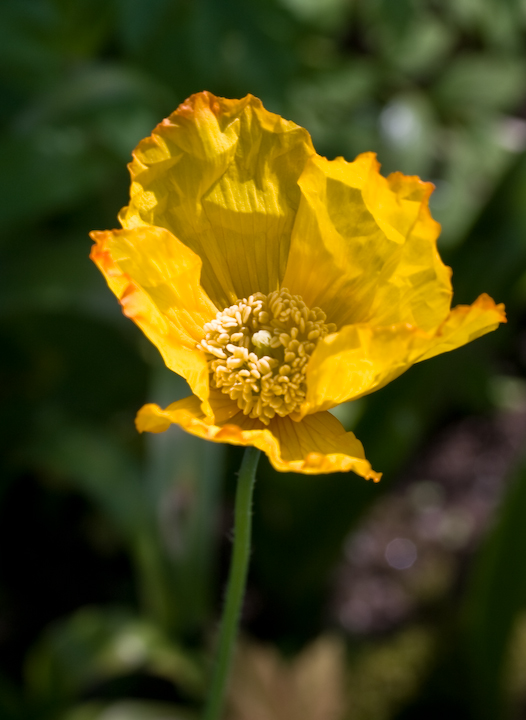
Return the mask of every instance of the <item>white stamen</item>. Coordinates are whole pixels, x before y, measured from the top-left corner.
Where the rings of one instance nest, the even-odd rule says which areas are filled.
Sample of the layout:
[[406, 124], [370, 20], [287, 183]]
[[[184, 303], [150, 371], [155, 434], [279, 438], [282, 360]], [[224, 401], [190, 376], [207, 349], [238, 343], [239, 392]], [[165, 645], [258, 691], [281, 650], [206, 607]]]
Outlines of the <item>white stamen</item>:
[[255, 347], [259, 349], [265, 349], [270, 348], [270, 344], [272, 339], [271, 333], [267, 330], [260, 330], [252, 335], [252, 342]]

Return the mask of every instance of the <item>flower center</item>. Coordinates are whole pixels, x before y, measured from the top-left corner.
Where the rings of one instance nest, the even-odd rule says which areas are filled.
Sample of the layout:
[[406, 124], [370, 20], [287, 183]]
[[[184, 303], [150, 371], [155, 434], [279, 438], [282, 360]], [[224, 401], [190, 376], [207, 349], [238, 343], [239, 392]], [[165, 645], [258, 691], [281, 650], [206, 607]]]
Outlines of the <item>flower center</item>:
[[211, 376], [211, 385], [229, 395], [237, 404], [244, 414], [268, 424], [276, 414], [283, 417], [297, 411], [306, 397], [306, 371], [308, 361], [319, 339], [336, 330], [336, 325], [326, 322], [326, 314], [317, 307], [309, 309], [298, 295], [292, 296], [285, 288], [266, 295], [258, 292], [217, 313], [216, 318], [204, 325], [205, 338], [196, 346], [206, 354]]

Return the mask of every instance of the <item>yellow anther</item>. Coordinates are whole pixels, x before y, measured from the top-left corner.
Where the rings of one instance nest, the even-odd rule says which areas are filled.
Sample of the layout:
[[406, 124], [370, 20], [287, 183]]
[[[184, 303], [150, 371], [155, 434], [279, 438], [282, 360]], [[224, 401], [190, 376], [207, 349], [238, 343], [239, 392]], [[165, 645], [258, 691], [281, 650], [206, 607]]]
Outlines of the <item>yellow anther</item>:
[[327, 324], [325, 313], [319, 308], [308, 309], [300, 296], [292, 296], [285, 288], [267, 295], [256, 293], [217, 314], [216, 318], [204, 326], [204, 338], [198, 346], [206, 355], [210, 372], [210, 384], [231, 397], [243, 413], [268, 425], [276, 415], [284, 417], [299, 410], [306, 397], [306, 373], [308, 361], [318, 341], [337, 328], [332, 324]]

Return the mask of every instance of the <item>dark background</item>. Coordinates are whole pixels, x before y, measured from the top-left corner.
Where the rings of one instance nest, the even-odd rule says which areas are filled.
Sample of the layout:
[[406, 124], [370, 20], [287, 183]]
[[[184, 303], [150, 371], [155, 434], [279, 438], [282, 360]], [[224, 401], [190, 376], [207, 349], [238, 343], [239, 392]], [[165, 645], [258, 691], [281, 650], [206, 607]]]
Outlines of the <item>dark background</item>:
[[[526, 468], [523, 449], [526, 430], [526, 8], [518, 0], [4, 0], [0, 6], [0, 395], [1, 399], [0, 572], [0, 717], [6, 720], [160, 720], [195, 717], [202, 700], [209, 643], [216, 623], [230, 548], [231, 511], [239, 449], [198, 442], [174, 428], [160, 436], [138, 437], [132, 422], [136, 411], [146, 400], [167, 404], [185, 393], [182, 381], [164, 369], [157, 352], [126, 318], [89, 259], [89, 230], [111, 228], [128, 194], [127, 162], [134, 145], [191, 93], [204, 89], [229, 97], [257, 94], [269, 109], [308, 128], [320, 155], [351, 159], [361, 151], [376, 150], [385, 174], [397, 169], [435, 182], [431, 211], [444, 227], [438, 248], [454, 272], [455, 305], [487, 292], [507, 306], [509, 324], [462, 349], [417, 366], [382, 391], [339, 410], [342, 422], [362, 440], [374, 468], [385, 472], [380, 486], [351, 475], [309, 477], [275, 473], [264, 460], [259, 470], [254, 513], [254, 547], [244, 621], [246, 635], [289, 658], [276, 672], [290, 696], [300, 692], [288, 674], [297, 654], [328, 633], [346, 648], [341, 660], [343, 709], [330, 717], [352, 720], [526, 718]], [[255, 720], [255, 708], [238, 708], [236, 717]]]

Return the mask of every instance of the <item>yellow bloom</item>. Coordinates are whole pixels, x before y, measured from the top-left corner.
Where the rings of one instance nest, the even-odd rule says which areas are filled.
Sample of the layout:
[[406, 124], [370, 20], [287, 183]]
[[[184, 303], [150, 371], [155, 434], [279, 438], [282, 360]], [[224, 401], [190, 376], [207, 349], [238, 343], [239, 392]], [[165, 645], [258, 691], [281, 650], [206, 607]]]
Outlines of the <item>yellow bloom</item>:
[[315, 153], [308, 131], [265, 110], [258, 99], [226, 100], [205, 92], [193, 95], [136, 147], [130, 169], [132, 179], [130, 204], [119, 213], [123, 229], [91, 233], [96, 243], [91, 254], [125, 311], [159, 349], [167, 366], [187, 380], [194, 394], [163, 409], [150, 403], [140, 410], [136, 420], [139, 431], [163, 432], [173, 422], [191, 433], [213, 441], [256, 446], [266, 453], [276, 470], [315, 473], [352, 470], [366, 478], [380, 479], [366, 460], [362, 445], [328, 410], [377, 390], [418, 362], [460, 346], [492, 330], [505, 321], [504, 308], [483, 294], [470, 306], [451, 307], [451, 271], [442, 262], [435, 247], [440, 227], [431, 217], [427, 204], [433, 185], [398, 173], [382, 178], [374, 153], [364, 153], [351, 163], [339, 158], [331, 162]]

